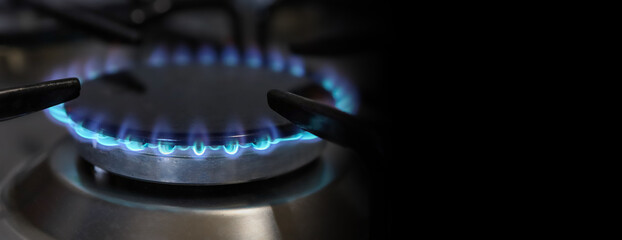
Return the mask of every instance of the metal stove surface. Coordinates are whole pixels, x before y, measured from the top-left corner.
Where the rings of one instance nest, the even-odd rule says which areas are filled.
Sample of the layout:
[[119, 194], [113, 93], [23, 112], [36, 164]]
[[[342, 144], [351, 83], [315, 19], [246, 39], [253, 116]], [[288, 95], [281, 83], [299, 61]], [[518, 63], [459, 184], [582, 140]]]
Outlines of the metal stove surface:
[[[325, 206], [324, 210], [347, 210], [354, 216], [363, 217], [363, 220], [368, 213], [365, 212], [369, 210], [366, 206], [365, 194], [353, 194], [348, 191], [363, 191], [364, 189], [357, 183], [360, 179], [355, 177], [337, 177], [330, 187], [317, 192], [319, 195], [309, 195], [310, 198], [301, 198], [293, 203], [265, 204], [260, 207], [250, 207], [238, 202], [239, 205], [229, 209], [231, 213], [254, 213], [259, 224], [265, 216], [272, 216], [272, 225], [261, 225], [261, 226], [271, 226], [271, 230], [264, 230], [276, 237], [274, 239], [304, 239], [304, 237], [323, 236], [326, 232], [317, 226], [343, 226], [331, 220], [333, 215], [322, 215], [321, 211], [313, 211], [314, 206]], [[2, 153], [2, 161], [0, 161], [0, 180], [2, 182], [2, 193], [10, 190], [7, 190], [16, 175], [24, 171], [23, 169], [37, 161], [44, 161], [43, 156], [58, 143], [61, 138], [66, 137], [68, 130], [49, 121], [42, 112], [31, 114], [12, 121], [0, 122], [0, 153]], [[107, 216], [103, 210], [94, 215], [82, 216], [88, 207], [76, 205], [76, 202], [67, 202], [77, 208], [82, 207], [82, 211], [76, 210], [74, 217], [85, 221], [71, 220], [75, 224], [64, 225], [64, 229], [76, 235], [51, 238], [53, 235], [41, 229], [41, 223], [38, 226], [18, 211], [15, 205], [7, 205], [9, 197], [5, 194], [0, 205], [0, 239], [81, 239], [88, 233], [88, 224], [94, 224], [96, 219]], [[54, 47], [30, 51], [28, 59], [37, 59], [36, 56], [49, 55], [45, 53], [66, 51], [68, 55], [81, 55], [78, 52], [88, 51], [100, 51], [105, 48], [98, 42], [82, 43], [80, 44], [55, 45]], [[354, 57], [328, 61], [349, 74], [353, 80], [366, 74], [358, 69], [373, 69], [371, 67], [361, 67], [361, 66], [373, 66], [373, 58]], [[19, 75], [21, 78], [4, 78], [9, 81], [0, 82], [1, 87], [34, 82], [50, 71], [52, 67], [41, 67], [46, 70], [36, 71]], [[327, 227], [343, 239], [362, 239], [348, 235], [345, 237], [336, 233], [341, 233], [350, 227], [350, 233], [365, 234], [368, 231], [364, 221], [355, 224], [359, 229], [351, 229], [352, 226], [339, 230]], [[147, 224], [140, 217], [128, 217], [128, 215], [121, 215], [128, 218], [126, 221], [127, 226], [136, 226], [137, 231], [146, 231]], [[93, 237], [89, 239], [120, 239], [118, 235], [99, 232], [95, 235], [88, 235]], [[274, 195], [274, 190], [264, 188], [265, 193], [249, 193], [244, 196], [258, 199], [260, 195]], [[308, 58], [307, 64], [327, 64], [325, 59]], [[232, 226], [229, 229], [236, 229], [240, 231], [252, 227], [253, 224], [246, 224], [235, 228]], [[35, 66], [37, 63], [43, 63], [39, 66], [49, 66], [44, 64], [56, 61], [54, 59], [45, 59], [45, 61], [34, 61]], [[337, 198], [341, 207], [336, 207], [328, 200]], [[32, 191], [41, 191], [49, 187], [46, 184], [41, 184], [40, 189], [31, 188]], [[59, 223], [70, 223], [65, 217], [57, 219]], [[348, 168], [345, 172], [357, 174], [356, 171]], [[311, 212], [299, 212], [297, 216], [294, 211], [303, 210]], [[166, 235], [162, 235], [161, 238], [151, 238], [151, 239], [166, 239]], [[134, 211], [127, 212], [142, 215], [143, 213]], [[330, 144], [329, 149], [340, 149]], [[305, 220], [314, 219], [313, 222], [303, 223]], [[278, 214], [269, 211], [280, 209]], [[49, 181], [51, 182], [62, 183], [63, 181]], [[81, 203], [88, 205], [88, 200]], [[314, 230], [316, 233], [310, 233], [307, 231]], [[170, 227], [165, 231], [173, 231]], [[171, 203], [163, 204], [170, 207]], [[87, 224], [78, 226], [76, 223]], [[233, 239], [234, 235], [227, 235]], [[292, 224], [298, 222], [302, 225]], [[224, 207], [218, 207], [221, 211]], [[354, 221], [362, 221], [358, 218]], [[249, 229], [246, 233], [252, 233]], [[322, 239], [330, 239], [329, 236]], [[261, 210], [251, 210], [251, 209], [261, 209]], [[343, 218], [334, 218], [344, 220]]]
[[[187, 239], [200, 238], [203, 230], [227, 239], [354, 239], [365, 239], [364, 234], [368, 233], [366, 218], [368, 209], [364, 183], [361, 187], [360, 167], [346, 150], [330, 144], [323, 156], [298, 171], [277, 178], [205, 191], [198, 187], [188, 193], [166, 187], [135, 183], [97, 170], [84, 161], [73, 158], [60, 158], [68, 161], [51, 161], [49, 156], [67, 136], [67, 130], [49, 121], [42, 112], [0, 123], [0, 239], [140, 239], [139, 234], [154, 239]], [[106, 42], [87, 33], [76, 34], [77, 30], [54, 21], [68, 33], [66, 37], [60, 37], [53, 42], [45, 41], [34, 47], [19, 37], [20, 44], [0, 42], [0, 88], [37, 82], [45, 78], [59, 62], [104, 52], [112, 45], [119, 47], [119, 43]], [[377, 111], [382, 105], [378, 93], [379, 80], [386, 78], [377, 69], [380, 62], [390, 61], [364, 52], [344, 53], [334, 55], [305, 56], [305, 63], [314, 68], [330, 65], [356, 83], [367, 106], [372, 106]], [[348, 35], [348, 26], [342, 26], [336, 21], [348, 17], [336, 10], [331, 22], [326, 16], [314, 18], [324, 25], [313, 28], [294, 24], [305, 8], [294, 7], [264, 21], [277, 23], [258, 40], [272, 42], [307, 42], [324, 33], [340, 32]], [[172, 23], [168, 28], [206, 36], [217, 40], [228, 39], [227, 26], [216, 28], [214, 33], [196, 30], [207, 30], [202, 25], [195, 29], [180, 28], [189, 22], [178, 19], [179, 24]], [[357, 45], [350, 42], [345, 46], [373, 46], [377, 49], [386, 46], [357, 36]], [[359, 112], [360, 116], [373, 117], [379, 115], [372, 109], [366, 108]], [[73, 171], [57, 171], [53, 167], [68, 166]], [[358, 21], [354, 24], [369, 29], [376, 29]], [[325, 169], [341, 169], [336, 174]], [[109, 214], [114, 211], [122, 211], [119, 215]], [[368, 21], [377, 21], [372, 17], [365, 17]], [[222, 26], [216, 23], [221, 19], [208, 25]], [[235, 217], [240, 221], [226, 221]], [[345, 158], [334, 157], [346, 154]], [[39, 40], [48, 38], [34, 37]]]
[[353, 166], [351, 153], [332, 144], [319, 159], [294, 172], [271, 179], [249, 183], [218, 186], [175, 186], [135, 181], [102, 171], [80, 158], [74, 141], [67, 137], [57, 143], [50, 152], [20, 163], [9, 173], [0, 186], [0, 233], [3, 239], [319, 239], [365, 239], [367, 226], [368, 209], [360, 172]]

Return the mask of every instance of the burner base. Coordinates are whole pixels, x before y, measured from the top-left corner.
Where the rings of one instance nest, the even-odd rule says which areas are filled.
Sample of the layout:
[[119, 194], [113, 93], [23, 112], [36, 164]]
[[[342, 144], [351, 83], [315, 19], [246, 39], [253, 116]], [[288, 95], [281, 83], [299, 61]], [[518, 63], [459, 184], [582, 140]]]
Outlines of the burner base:
[[167, 155], [131, 152], [117, 148], [111, 149], [94, 148], [91, 143], [79, 143], [79, 155], [84, 157], [89, 162], [105, 170], [134, 179], [168, 184], [191, 185], [217, 185], [247, 182], [270, 178], [290, 172], [307, 164], [316, 159], [321, 154], [326, 142], [316, 139], [308, 141], [301, 141], [281, 143], [263, 151], [256, 151], [247, 148], [242, 150], [233, 157], [222, 151], [213, 151], [206, 157], [198, 157], [191, 155]]
[[20, 239], [215, 239], [363, 239], [367, 238], [368, 221], [367, 200], [360, 173], [342, 149], [330, 144], [319, 159], [293, 172], [270, 179], [247, 183], [211, 186], [191, 186], [160, 184], [138, 181], [112, 174], [94, 166], [79, 157], [76, 143], [66, 138], [48, 155], [35, 164], [25, 167], [20, 174], [1, 186], [0, 224], [4, 219]]

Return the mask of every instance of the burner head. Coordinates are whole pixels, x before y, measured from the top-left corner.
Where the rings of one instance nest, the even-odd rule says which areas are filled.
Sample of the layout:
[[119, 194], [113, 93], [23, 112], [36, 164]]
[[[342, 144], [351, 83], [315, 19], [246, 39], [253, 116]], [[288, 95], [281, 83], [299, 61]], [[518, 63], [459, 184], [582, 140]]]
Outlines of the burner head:
[[157, 47], [144, 62], [125, 69], [117, 67], [104, 66], [102, 71], [93, 70], [93, 64], [89, 64], [88, 77], [84, 79], [82, 97], [71, 102], [50, 109], [50, 115], [69, 126], [82, 145], [81, 154], [90, 162], [108, 171], [143, 180], [179, 184], [223, 184], [248, 181], [276, 176], [291, 171], [308, 163], [317, 157], [321, 151], [323, 144], [317, 137], [301, 130], [270, 109], [266, 100], [266, 93], [271, 89], [302, 91], [303, 95], [340, 107], [352, 100], [343, 87], [337, 87], [332, 79], [306, 72], [302, 60], [297, 57], [287, 61], [280, 55], [271, 52], [266, 59], [256, 49], [250, 49], [242, 58], [233, 47], [225, 47], [218, 56], [211, 48], [200, 47], [194, 57], [189, 47], [177, 47], [174, 53], [169, 55], [163, 47]]
[[[207, 145], [224, 145], [235, 140], [241, 144], [260, 141], [267, 137], [274, 139], [291, 136], [302, 131], [269, 108], [266, 99], [266, 93], [271, 89], [299, 89], [314, 83], [308, 79], [275, 73], [265, 69], [252, 69], [243, 67], [189, 65], [156, 68], [140, 67], [118, 73], [104, 75], [83, 85], [82, 97], [64, 105], [68, 116], [87, 130], [100, 133], [120, 139], [128, 138], [133, 141], [155, 144], [162, 142], [178, 145], [192, 146], [196, 141]], [[320, 92], [328, 102], [332, 101], [329, 94]]]

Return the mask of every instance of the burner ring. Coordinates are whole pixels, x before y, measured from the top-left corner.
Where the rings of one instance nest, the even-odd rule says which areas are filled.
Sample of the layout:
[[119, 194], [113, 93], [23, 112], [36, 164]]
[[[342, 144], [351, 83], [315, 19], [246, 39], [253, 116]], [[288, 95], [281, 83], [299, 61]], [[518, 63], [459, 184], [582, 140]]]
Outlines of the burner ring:
[[192, 185], [215, 185], [230, 184], [254, 181], [281, 175], [302, 167], [316, 159], [321, 153], [325, 145], [325, 141], [312, 141], [310, 142], [290, 142], [281, 144], [267, 153], [259, 151], [246, 151], [241, 154], [236, 154], [235, 159], [231, 159], [230, 154], [219, 152], [210, 154], [209, 160], [199, 159], [188, 155], [179, 156], [174, 153], [164, 156], [160, 155], [153, 150], [151, 154], [143, 152], [139, 154], [118, 149], [109, 149], [93, 148], [89, 143], [79, 143], [79, 152], [82, 157], [100, 168], [120, 175], [139, 180], [169, 184]]

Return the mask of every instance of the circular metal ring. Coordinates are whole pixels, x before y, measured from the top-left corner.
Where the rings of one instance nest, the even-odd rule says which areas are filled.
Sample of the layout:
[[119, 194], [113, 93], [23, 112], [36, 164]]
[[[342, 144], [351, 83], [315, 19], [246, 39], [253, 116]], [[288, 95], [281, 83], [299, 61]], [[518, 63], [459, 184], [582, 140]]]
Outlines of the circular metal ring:
[[179, 152], [165, 156], [155, 153], [156, 149], [139, 152], [133, 152], [117, 148], [108, 149], [104, 146], [94, 147], [91, 143], [85, 142], [79, 143], [79, 152], [82, 157], [93, 164], [107, 171], [139, 180], [173, 184], [200, 185], [215, 185], [245, 182], [269, 178], [286, 173], [301, 167], [317, 158], [323, 149], [325, 142], [317, 139], [308, 141], [283, 143], [264, 152], [250, 149], [241, 149], [235, 155], [231, 155], [224, 150], [210, 151], [209, 156], [204, 158], [199, 158], [192, 154], [183, 155]]

